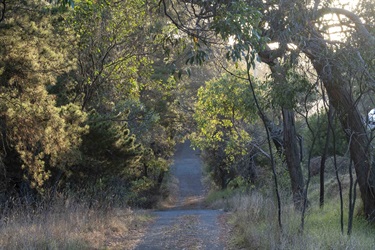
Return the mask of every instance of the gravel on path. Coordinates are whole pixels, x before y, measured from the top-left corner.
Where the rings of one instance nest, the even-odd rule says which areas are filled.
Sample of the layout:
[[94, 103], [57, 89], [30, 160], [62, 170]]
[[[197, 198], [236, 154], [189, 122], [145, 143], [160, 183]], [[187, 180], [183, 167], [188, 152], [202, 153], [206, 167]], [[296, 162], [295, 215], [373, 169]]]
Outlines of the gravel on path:
[[156, 217], [155, 221], [150, 227], [143, 238], [135, 249], [138, 250], [147, 250], [184, 249], [189, 250], [196, 249], [219, 250], [226, 249], [226, 242], [227, 228], [223, 226], [222, 219], [225, 214], [222, 210], [203, 209], [202, 203], [204, 199], [205, 193], [204, 185], [202, 183], [202, 165], [199, 152], [192, 149], [189, 141], [178, 146], [174, 158], [174, 163], [171, 169], [173, 176], [177, 179], [178, 185], [176, 204], [167, 210], [152, 212]]

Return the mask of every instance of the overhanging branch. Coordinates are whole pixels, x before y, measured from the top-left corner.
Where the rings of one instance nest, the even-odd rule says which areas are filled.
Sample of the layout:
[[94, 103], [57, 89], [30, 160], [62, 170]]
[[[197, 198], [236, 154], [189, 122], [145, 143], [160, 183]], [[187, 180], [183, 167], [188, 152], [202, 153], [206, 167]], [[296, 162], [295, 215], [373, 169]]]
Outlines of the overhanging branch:
[[371, 33], [367, 30], [365, 26], [359, 17], [359, 16], [352, 12], [344, 9], [338, 8], [323, 8], [317, 11], [317, 18], [320, 18], [327, 14], [333, 14], [346, 16], [349, 19], [355, 24], [355, 28], [362, 38], [364, 38], [368, 44], [368, 45], [375, 46], [375, 37], [371, 35]]

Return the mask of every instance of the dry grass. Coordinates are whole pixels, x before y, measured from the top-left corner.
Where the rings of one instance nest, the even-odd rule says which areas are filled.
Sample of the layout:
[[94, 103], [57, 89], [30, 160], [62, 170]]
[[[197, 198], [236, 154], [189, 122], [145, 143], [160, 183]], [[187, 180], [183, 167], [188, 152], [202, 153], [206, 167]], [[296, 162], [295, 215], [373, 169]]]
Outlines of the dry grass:
[[145, 225], [152, 219], [147, 213], [141, 212], [136, 213], [129, 209], [109, 209], [105, 210], [89, 208], [87, 205], [77, 202], [56, 202], [52, 205], [48, 206], [43, 205], [37, 206], [21, 206], [11, 209], [5, 209], [1, 217], [0, 230], [0, 249], [120, 249], [132, 249], [143, 235], [145, 231]]
[[[353, 232], [350, 237], [345, 234], [341, 234], [340, 230], [338, 201], [334, 198], [326, 203], [324, 209], [320, 209], [312, 204], [307, 213], [305, 228], [302, 234], [300, 228], [301, 214], [295, 211], [287, 199], [283, 199], [282, 216], [283, 231], [279, 229], [277, 221], [277, 209], [275, 204], [270, 196], [261, 194], [258, 192], [254, 191], [249, 194], [238, 194], [231, 197], [229, 202], [232, 204], [233, 214], [231, 220], [234, 230], [233, 244], [239, 249], [327, 249], [374, 249], [375, 241], [374, 235], [375, 231], [374, 227], [369, 225], [359, 217], [355, 217]], [[347, 225], [347, 218], [344, 223]]]

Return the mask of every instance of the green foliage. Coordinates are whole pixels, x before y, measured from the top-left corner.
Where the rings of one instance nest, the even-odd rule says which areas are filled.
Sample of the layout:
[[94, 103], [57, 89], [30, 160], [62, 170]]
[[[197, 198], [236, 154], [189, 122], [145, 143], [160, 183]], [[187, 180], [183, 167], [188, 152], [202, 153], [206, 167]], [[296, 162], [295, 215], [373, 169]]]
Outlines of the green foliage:
[[[146, 194], [156, 194], [169, 167], [169, 159], [173, 152], [174, 138], [171, 122], [160, 117], [174, 114], [171, 110], [173, 83], [162, 85], [159, 78], [150, 79], [153, 73], [151, 63], [152, 39], [147, 28], [151, 22], [144, 1], [133, 1], [128, 2], [108, 1], [76, 1], [75, 9], [63, 12], [55, 11], [54, 6], [31, 1], [21, 1], [10, 4], [6, 20], [0, 24], [1, 61], [0, 66], [1, 90], [0, 94], [1, 164], [5, 171], [1, 178], [1, 192], [12, 186], [19, 194], [22, 187], [34, 187], [46, 194], [65, 188], [92, 197], [91, 202], [98, 200], [112, 202], [112, 194], [122, 200], [137, 205], [152, 204]], [[147, 197], [144, 201], [139, 200], [140, 196]], [[110, 194], [106, 199], [100, 197]], [[20, 9], [27, 9], [26, 14]]]
[[156, 195], [159, 189], [165, 173], [168, 171], [169, 163], [166, 159], [155, 154], [153, 149], [143, 146], [147, 144], [140, 144], [141, 140], [137, 140], [135, 135], [131, 133], [127, 122], [120, 122], [127, 119], [128, 113], [115, 117], [120, 121], [113, 121], [112, 117], [107, 117], [96, 112], [92, 111], [89, 116], [88, 122], [90, 129], [88, 133], [82, 137], [82, 144], [80, 150], [82, 153], [82, 161], [74, 167], [70, 173], [69, 177], [66, 181], [73, 190], [87, 189], [88, 186], [93, 186], [92, 190], [87, 190], [88, 195], [93, 195], [99, 199], [99, 192], [108, 192], [112, 193], [113, 185], [122, 190], [119, 196], [123, 197], [125, 203], [138, 206], [149, 207], [154, 204]]
[[61, 82], [69, 92], [73, 92], [71, 99], [79, 103], [84, 109], [97, 108], [101, 108], [111, 102], [115, 102], [126, 97], [131, 98], [137, 98], [144, 82], [150, 77], [152, 70], [148, 65], [151, 63], [145, 52], [148, 37], [142, 29], [147, 25], [148, 18], [146, 14], [143, 1], [136, 1], [135, 0], [126, 2], [120, 1], [83, 1], [77, 2], [73, 12], [66, 25], [75, 31], [77, 45], [71, 50], [77, 57], [77, 70], [71, 75], [74, 85], [69, 85], [69, 82]]
[[74, 8], [75, 1], [73, 0], [47, 0], [48, 2], [59, 5], [60, 6], [64, 7], [68, 6]]
[[216, 208], [225, 209], [226, 211], [232, 209], [234, 204], [229, 203], [230, 199], [237, 194], [239, 190], [238, 190], [227, 188], [228, 189], [224, 189], [212, 191], [208, 194], [205, 200], [205, 204], [206, 203], [211, 207]]
[[83, 143], [82, 141], [81, 151], [83, 154], [83, 160], [74, 170], [70, 178], [75, 180], [73, 185], [79, 184], [79, 181], [75, 178], [84, 178], [85, 181], [80, 182], [82, 185], [86, 185], [86, 183], [94, 183], [100, 178], [105, 181], [109, 181], [113, 175], [117, 178], [125, 178], [130, 170], [128, 169], [136, 167], [143, 153], [143, 149], [141, 145], [136, 143], [135, 136], [131, 134], [126, 123], [115, 123], [106, 117], [91, 111], [88, 121], [90, 128], [88, 133], [82, 137]]
[[[309, 131], [309, 130], [306, 126], [304, 130], [303, 134], [306, 143], [306, 147], [309, 151], [312, 150], [312, 156], [320, 156], [323, 154], [326, 142], [327, 130], [329, 126], [327, 113], [324, 110], [309, 117], [309, 122], [310, 126], [313, 131]], [[332, 124], [333, 132], [331, 128], [330, 135], [330, 140], [328, 146], [327, 154], [330, 155], [335, 155], [335, 154], [343, 156], [347, 153], [348, 147], [346, 136], [340, 125], [337, 117], [335, 117]], [[316, 137], [314, 146], [311, 150], [312, 145], [313, 137]], [[333, 138], [332, 133], [335, 133]], [[336, 151], [334, 153], [334, 147]]]
[[[81, 157], [78, 149], [81, 142], [80, 136], [86, 131], [86, 127], [82, 125], [85, 119], [85, 115], [77, 107], [72, 104], [58, 108], [46, 97], [45, 90], [44, 95], [33, 90], [29, 92], [27, 88], [22, 97], [22, 101], [16, 100], [12, 101], [10, 105], [7, 105], [7, 110], [4, 114], [7, 120], [7, 138], [10, 142], [11, 147], [15, 149], [19, 155], [26, 178], [30, 179], [32, 187], [42, 187], [45, 181], [49, 179], [51, 174], [47, 167], [56, 167], [64, 171], [68, 171], [69, 167], [77, 163]], [[28, 97], [29, 93], [33, 99], [31, 103]]]
[[271, 83], [270, 90], [270, 96], [273, 103], [281, 107], [289, 109], [294, 109], [298, 107], [300, 103], [305, 103], [305, 98], [309, 93], [312, 87], [312, 85], [305, 75], [301, 75], [301, 74], [292, 69], [287, 71], [284, 81], [275, 80]]
[[221, 78], [206, 82], [205, 86], [200, 88], [198, 92], [198, 100], [196, 107], [195, 117], [199, 130], [195, 142], [199, 147], [203, 149], [214, 146], [217, 142], [228, 141], [226, 152], [237, 151], [251, 140], [249, 133], [241, 126], [244, 123], [250, 123], [254, 121], [256, 116], [256, 112], [254, 102], [247, 82], [225, 73]]
[[[88, 185], [99, 185], [98, 178], [102, 189], [108, 189], [115, 182], [127, 189], [129, 202], [134, 205], [149, 205], [150, 201], [146, 194], [157, 192], [169, 165], [168, 159], [172, 153], [174, 144], [168, 129], [169, 124], [167, 120], [160, 120], [160, 114], [168, 113], [170, 108], [167, 99], [173, 85], [161, 84], [158, 78], [153, 75], [152, 60], [149, 54], [152, 50], [153, 43], [150, 31], [153, 28], [144, 2], [134, 0], [129, 2], [109, 1], [78, 1], [65, 26], [73, 28], [74, 36], [72, 40], [76, 45], [71, 50], [76, 57], [77, 68], [60, 78], [58, 84], [50, 88], [51, 93], [59, 94], [59, 104], [74, 102], [84, 110], [89, 111], [89, 118], [87, 123], [90, 127], [89, 133], [82, 137], [82, 145], [81, 150], [83, 159], [74, 169], [68, 179], [69, 185], [77, 190]], [[145, 199], [139, 199], [142, 195]]]
[[263, 47], [267, 41], [260, 33], [259, 25], [261, 20], [262, 14], [257, 8], [250, 6], [247, 2], [239, 1], [235, 1], [224, 8], [220, 8], [214, 16], [214, 20], [211, 28], [225, 40], [230, 41], [232, 45], [229, 46], [229, 50], [226, 55], [227, 59], [230, 59], [234, 61], [240, 60], [243, 58], [255, 65], [255, 53], [263, 48]]
[[[205, 86], [200, 88], [198, 92], [198, 98], [194, 117], [198, 127], [197, 131], [193, 136], [193, 143], [205, 152], [204, 157], [205, 163], [211, 176], [218, 186], [225, 187], [237, 174], [241, 174], [243, 168], [254, 170], [253, 167], [252, 152], [250, 144], [252, 140], [251, 128], [250, 124], [255, 122], [257, 118], [256, 110], [253, 98], [248, 82], [240, 78], [228, 74], [224, 74], [218, 79], [214, 79], [206, 83]], [[248, 172], [245, 177], [248, 181]]]
[[29, 181], [31, 186], [41, 190], [46, 180], [50, 179], [52, 169], [56, 168], [64, 172], [79, 160], [79, 154], [78, 149], [81, 142], [80, 136], [85, 133], [87, 129], [83, 124], [87, 116], [76, 105], [72, 104], [56, 107], [55, 102], [55, 96], [47, 94], [46, 86], [55, 84], [56, 79], [59, 74], [70, 69], [70, 62], [63, 39], [55, 37], [57, 31], [52, 23], [59, 16], [45, 16], [42, 8], [30, 2], [25, 6], [35, 11], [27, 11], [20, 16], [19, 10], [12, 5], [8, 13], [9, 17], [0, 26], [0, 43], [3, 48], [0, 52], [3, 59], [0, 63], [1, 92], [0, 116], [2, 132], [1, 137], [1, 159], [6, 163], [5, 178], [7, 172], [22, 176]]

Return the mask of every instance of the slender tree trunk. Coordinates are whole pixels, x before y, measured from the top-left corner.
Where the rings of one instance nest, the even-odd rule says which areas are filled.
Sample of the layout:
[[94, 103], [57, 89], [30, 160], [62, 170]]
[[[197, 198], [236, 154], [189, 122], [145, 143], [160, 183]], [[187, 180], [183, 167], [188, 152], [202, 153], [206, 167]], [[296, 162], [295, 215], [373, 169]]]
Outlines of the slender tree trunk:
[[[305, 217], [306, 209], [308, 205], [307, 198], [308, 190], [311, 179], [311, 158], [312, 152], [314, 148], [317, 136], [316, 137], [316, 133], [313, 137], [311, 148], [308, 156], [308, 160], [307, 165], [308, 173], [306, 183], [306, 187], [305, 187], [303, 195], [304, 195], [303, 199], [303, 206], [301, 216], [301, 224], [300, 229], [302, 233], [304, 231], [305, 221]], [[313, 132], [307, 120], [307, 116], [306, 118], [306, 119], [307, 127], [308, 125], [310, 131]]]
[[294, 111], [287, 109], [283, 108], [282, 111], [283, 115], [284, 139], [284, 149], [285, 159], [288, 167], [288, 171], [290, 176], [294, 204], [296, 209], [302, 209], [304, 204], [304, 197], [303, 193], [304, 187], [304, 182], [301, 168], [300, 161], [298, 146], [295, 124]]
[[328, 122], [327, 126], [326, 137], [325, 145], [323, 153], [321, 157], [320, 170], [320, 204], [319, 202], [320, 208], [323, 208], [324, 204], [325, 192], [325, 184], [324, 186], [325, 180], [325, 164], [327, 156], [328, 148], [330, 141], [330, 136], [331, 128], [333, 120], [333, 113], [331, 105], [330, 104], [327, 115]]
[[250, 73], [250, 67], [251, 63], [248, 61], [246, 62], [247, 68], [247, 79], [250, 85], [250, 89], [252, 94], [261, 119], [266, 129], [267, 139], [269, 150], [271, 163], [274, 182], [275, 186], [275, 190], [277, 202], [278, 226], [279, 224], [280, 231], [282, 231], [283, 230], [281, 217], [281, 200], [279, 191], [278, 182], [276, 171], [275, 160], [274, 162], [273, 152], [271, 144], [271, 138], [269, 130], [267, 128], [267, 124], [265, 116], [260, 106], [255, 92], [254, 87]]
[[350, 183], [349, 192], [349, 202], [348, 221], [348, 225], [347, 234], [350, 235], [351, 235], [352, 231], [353, 220], [354, 210], [356, 199], [356, 193], [357, 181], [356, 179], [353, 185], [353, 178], [352, 161], [350, 161], [349, 168]]
[[333, 146], [333, 154], [335, 175], [338, 185], [339, 190], [340, 204], [340, 226], [341, 232], [343, 235], [344, 231], [344, 227], [343, 208], [343, 200], [342, 185], [338, 171], [337, 165], [336, 148], [336, 142], [333, 124], [331, 123], [330, 122], [329, 126], [332, 132]]

